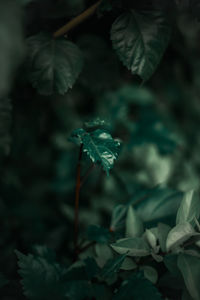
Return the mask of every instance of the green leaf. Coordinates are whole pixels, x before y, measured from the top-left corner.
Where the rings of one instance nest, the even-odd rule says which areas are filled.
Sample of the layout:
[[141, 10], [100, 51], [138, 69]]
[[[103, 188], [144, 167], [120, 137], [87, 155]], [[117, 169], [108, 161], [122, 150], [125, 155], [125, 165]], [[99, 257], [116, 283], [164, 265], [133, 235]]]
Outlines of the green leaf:
[[93, 162], [101, 165], [108, 175], [110, 170], [113, 166], [114, 162], [117, 158], [119, 154], [120, 148], [120, 142], [116, 140], [114, 140], [110, 134], [106, 131], [99, 129], [96, 130], [92, 132], [87, 132], [83, 129], [76, 129], [72, 134], [70, 139], [74, 142], [76, 138], [78, 142], [83, 144], [83, 151], [87, 153], [87, 154]]
[[114, 231], [120, 228], [124, 225], [124, 221], [126, 214], [127, 210], [127, 206], [122, 204], [120, 204], [116, 206], [113, 211], [112, 214], [110, 228], [111, 231]]
[[195, 232], [194, 228], [187, 222], [182, 222], [184, 223], [180, 223], [170, 230], [166, 241], [166, 250], [168, 251], [182, 244], [190, 238], [196, 235], [200, 235], [199, 234]]
[[131, 205], [130, 205], [127, 212], [126, 221], [126, 237], [137, 237], [141, 236], [144, 230], [142, 221], [135, 211]]
[[31, 254], [25, 255], [16, 250], [16, 253], [18, 258], [19, 274], [23, 277], [21, 282], [23, 286], [24, 294], [26, 296], [30, 299], [45, 300], [53, 299], [57, 299], [61, 300], [64, 299], [65, 287], [64, 283], [61, 279], [66, 271], [65, 269], [60, 267], [57, 263], [50, 261], [43, 257], [38, 256], [34, 256]]
[[166, 242], [168, 234], [171, 229], [171, 227], [165, 224], [161, 223], [159, 223], [157, 229], [158, 227], [158, 238], [161, 249], [164, 252], [166, 252]]
[[183, 254], [180, 254], [178, 258], [178, 266], [183, 276], [185, 283], [186, 286], [189, 292], [193, 299], [198, 300], [200, 299], [200, 287], [199, 283], [200, 273], [200, 259], [199, 259], [195, 257]]
[[146, 266], [141, 266], [140, 269], [141, 270], [144, 272], [144, 277], [150, 281], [154, 284], [157, 282], [158, 278], [158, 274], [156, 270], [157, 269], [152, 268], [154, 267], [148, 266], [144, 265]]
[[108, 260], [113, 258], [113, 252], [111, 248], [106, 244], [105, 244], [100, 243], [95, 245], [95, 250], [97, 258], [96, 256], [95, 258], [96, 260], [98, 265], [101, 267], [103, 267]]
[[136, 300], [162, 300], [161, 296], [155, 286], [148, 280], [142, 277], [140, 273], [138, 274], [133, 274], [128, 280], [124, 281], [119, 289], [112, 299], [115, 300], [122, 300], [120, 299], [127, 300], [133, 299]]
[[21, 8], [18, 1], [8, 0], [1, 0], [0, 3], [0, 55], [0, 98], [7, 96], [13, 83], [13, 81], [16, 70], [21, 62], [24, 55], [24, 42], [22, 20], [22, 15]]
[[98, 226], [94, 225], [90, 225], [88, 228], [87, 232], [87, 236], [88, 240], [93, 241], [100, 243], [107, 243], [109, 240], [111, 235], [108, 229]]
[[81, 52], [75, 44], [65, 39], [66, 38], [54, 39], [50, 34], [44, 33], [40, 33], [27, 39], [28, 49], [28, 62], [27, 60], [29, 74], [28, 74], [30, 82], [32, 83], [33, 87], [37, 89], [40, 94], [45, 95], [51, 95], [55, 93], [58, 93], [62, 95], [66, 93], [70, 87], [72, 88], [82, 69], [83, 64], [83, 60]]
[[128, 257], [126, 257], [122, 264], [120, 268], [121, 270], [125, 270], [127, 271], [132, 270], [137, 268], [137, 264], [133, 261], [134, 260]]
[[137, 256], [139, 257], [146, 256], [150, 255], [150, 249], [148, 245], [145, 241], [144, 239], [137, 237], [133, 238], [127, 238], [118, 240], [116, 243], [111, 244], [111, 246], [117, 253], [122, 254], [126, 254], [129, 256]]
[[147, 229], [145, 231], [145, 236], [148, 242], [152, 249], [155, 249], [157, 245], [157, 238], [153, 232], [151, 231], [153, 230]]
[[188, 223], [194, 222], [195, 217], [197, 219], [199, 218], [200, 210], [200, 202], [199, 195], [193, 190], [191, 190], [185, 193], [182, 201], [178, 210], [176, 220], [176, 224], [177, 224], [185, 222], [190, 222]]
[[116, 51], [120, 59], [123, 63], [133, 74], [137, 74], [145, 81], [151, 77], [159, 63], [168, 44], [170, 36], [170, 27], [163, 14], [158, 11], [136, 11], [132, 10], [119, 16], [113, 24], [111, 31], [111, 38], [113, 45], [113, 47]]
[[124, 255], [121, 255], [116, 258], [111, 259], [107, 261], [107, 262], [104, 266], [99, 275], [101, 278], [105, 279], [109, 279], [113, 277], [119, 270], [126, 257], [126, 254], [122, 254]]

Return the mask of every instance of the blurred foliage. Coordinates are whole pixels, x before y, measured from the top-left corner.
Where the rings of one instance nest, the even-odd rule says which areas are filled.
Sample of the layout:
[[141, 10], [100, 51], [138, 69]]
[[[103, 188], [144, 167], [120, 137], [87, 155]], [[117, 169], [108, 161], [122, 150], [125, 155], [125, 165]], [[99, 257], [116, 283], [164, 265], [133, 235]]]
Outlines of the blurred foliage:
[[[0, 162], [1, 166], [0, 193], [0, 300], [28, 299], [84, 299], [200, 299], [199, 281], [200, 269], [199, 215], [200, 137], [200, 53], [200, 7], [198, 1], [161, 0], [139, 1], [103, 0], [92, 16], [56, 40], [51, 34], [96, 2], [89, 0], [43, 0], [0, 0]], [[79, 214], [79, 247], [78, 260], [74, 263], [74, 203], [79, 146], [82, 142], [84, 147], [81, 165], [81, 177], [84, 181], [81, 187]], [[77, 140], [79, 145], [70, 142], [70, 136]], [[109, 175], [102, 171], [101, 165]]]

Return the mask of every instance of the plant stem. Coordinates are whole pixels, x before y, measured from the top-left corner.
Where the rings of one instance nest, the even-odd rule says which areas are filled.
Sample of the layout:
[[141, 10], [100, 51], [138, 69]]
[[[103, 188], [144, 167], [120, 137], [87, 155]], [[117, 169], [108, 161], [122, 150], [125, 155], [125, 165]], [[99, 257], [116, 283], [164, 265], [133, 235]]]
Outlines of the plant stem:
[[85, 174], [81, 179], [80, 185], [82, 188], [82, 186], [85, 182], [92, 171], [94, 169], [95, 165], [93, 163], [88, 169]]
[[94, 13], [100, 4], [102, 2], [100, 1], [102, 0], [98, 1], [87, 9], [84, 12], [77, 16], [59, 29], [55, 32], [54, 31], [53, 37], [56, 38], [61, 36], [67, 33], [72, 29], [84, 21], [89, 17], [94, 14]]
[[78, 252], [78, 235], [79, 217], [79, 201], [80, 195], [81, 177], [81, 162], [83, 150], [83, 144], [81, 144], [79, 154], [77, 169], [76, 185], [75, 198], [75, 202], [74, 219], [74, 260], [76, 260]]

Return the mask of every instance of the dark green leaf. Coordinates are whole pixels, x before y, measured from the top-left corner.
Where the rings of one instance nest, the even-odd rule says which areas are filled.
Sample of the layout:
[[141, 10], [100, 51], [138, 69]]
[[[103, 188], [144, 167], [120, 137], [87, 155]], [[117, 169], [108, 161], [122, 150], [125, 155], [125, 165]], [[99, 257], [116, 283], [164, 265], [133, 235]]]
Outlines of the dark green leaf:
[[1, 65], [0, 72], [0, 98], [7, 96], [9, 92], [13, 82], [15, 72], [17, 67], [18, 67], [22, 60], [24, 53], [23, 28], [22, 30], [22, 18], [21, 9], [18, 1], [8, 0], [0, 0], [0, 29], [1, 27], [0, 36], [0, 67]]
[[9, 283], [9, 282], [1, 272], [0, 273], [0, 288], [1, 288], [7, 284]]
[[11, 110], [12, 108], [10, 99], [6, 98], [2, 98], [1, 100], [0, 98], [0, 152], [2, 152], [6, 154], [8, 154], [10, 150], [10, 146], [11, 138], [10, 134], [11, 124]]
[[73, 132], [71, 136], [71, 141], [75, 141], [76, 138], [78, 142], [83, 144], [83, 151], [87, 153], [90, 158], [93, 162], [101, 165], [108, 175], [110, 170], [113, 166], [114, 162], [117, 158], [119, 154], [120, 148], [120, 142], [116, 140], [114, 140], [110, 134], [106, 131], [99, 129], [89, 133], [87, 132], [83, 129], [78, 129]]
[[87, 237], [90, 241], [94, 241], [100, 243], [107, 243], [109, 240], [111, 235], [110, 234], [109, 230], [105, 228], [98, 226], [94, 225], [90, 225], [88, 228], [87, 233]]
[[63, 38], [57, 39], [53, 39], [51, 35], [46, 33], [41, 33], [31, 37], [27, 39], [28, 49], [28, 63], [29, 79], [33, 86], [33, 87], [37, 89], [40, 94], [47, 95], [51, 95], [55, 93], [63, 94], [67, 92], [69, 88], [72, 88], [82, 69], [83, 61], [81, 53], [77, 46], [71, 42]]
[[160, 61], [168, 44], [170, 35], [170, 27], [162, 13], [158, 11], [151, 11], [137, 12], [132, 9], [129, 13], [125, 13], [118, 17], [112, 26], [111, 33], [111, 37], [114, 49], [115, 49], [120, 59], [127, 68], [130, 69], [133, 74], [137, 74], [145, 81], [151, 77]]
[[59, 264], [50, 262], [46, 259], [42, 257], [38, 256], [34, 256], [30, 254], [26, 256], [18, 251], [16, 253], [18, 258], [19, 272], [22, 278], [22, 282], [24, 293], [29, 299], [46, 300], [57, 299], [61, 300], [64, 299], [65, 287], [64, 283], [61, 279], [64, 274], [66, 270], [60, 267]]
[[154, 285], [150, 283], [150, 281], [144, 278], [139, 274], [133, 274], [128, 280], [124, 281], [119, 289], [115, 295], [114, 294], [113, 300], [122, 300], [120, 299], [127, 300], [133, 299], [136, 300], [160, 300], [162, 299], [160, 294]]
[[171, 228], [169, 228], [171, 227], [167, 225], [162, 223], [159, 223], [157, 229], [158, 227], [158, 238], [161, 249], [164, 252], [166, 252], [166, 242], [168, 234]]
[[126, 257], [126, 254], [122, 254], [124, 255], [121, 255], [116, 258], [108, 260], [107, 262], [101, 271], [99, 275], [101, 278], [106, 279], [112, 278], [119, 270]]

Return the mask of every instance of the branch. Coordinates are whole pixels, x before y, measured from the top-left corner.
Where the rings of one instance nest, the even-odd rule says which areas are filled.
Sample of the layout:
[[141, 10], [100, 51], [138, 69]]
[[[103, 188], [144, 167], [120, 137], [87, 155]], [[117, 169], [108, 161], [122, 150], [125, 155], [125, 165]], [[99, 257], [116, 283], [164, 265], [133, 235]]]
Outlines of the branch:
[[82, 13], [70, 21], [55, 32], [54, 31], [53, 37], [56, 38], [61, 36], [67, 33], [72, 29], [84, 21], [92, 15], [93, 15], [96, 10], [100, 4], [102, 2], [100, 1], [102, 0], [98, 1], [87, 9]]

